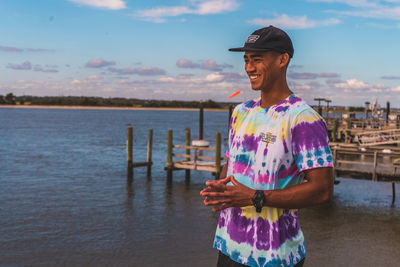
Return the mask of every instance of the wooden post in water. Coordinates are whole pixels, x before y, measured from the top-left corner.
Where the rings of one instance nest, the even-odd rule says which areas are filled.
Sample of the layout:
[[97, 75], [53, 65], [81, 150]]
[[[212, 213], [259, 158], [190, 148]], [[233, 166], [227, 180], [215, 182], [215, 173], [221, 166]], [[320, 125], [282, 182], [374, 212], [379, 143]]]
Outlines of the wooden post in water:
[[373, 168], [374, 166], [373, 172], [372, 181], [377, 181], [377, 177], [376, 173], [377, 165], [378, 152], [376, 150], [374, 153], [374, 159]]
[[396, 183], [392, 183], [392, 207], [394, 205], [396, 197], [395, 184]]
[[337, 138], [338, 126], [338, 121], [336, 118], [334, 121], [334, 124], [332, 132], [332, 141], [335, 142], [336, 142]]
[[389, 125], [389, 121], [390, 109], [390, 103], [391, 102], [387, 101], [386, 106], [386, 122], [387, 126]]
[[171, 180], [172, 178], [172, 170], [173, 166], [172, 155], [173, 137], [173, 132], [172, 130], [168, 130], [167, 143], [167, 161], [166, 165], [167, 175], [167, 180]]
[[147, 165], [147, 178], [150, 178], [151, 176], [152, 158], [152, 151], [153, 129], [150, 129], [149, 132], [148, 136], [147, 151], [147, 163], [150, 165]]
[[133, 129], [132, 125], [128, 124], [127, 127], [127, 175], [128, 181], [131, 181], [133, 177], [133, 165], [132, 167], [133, 161]]
[[215, 160], [216, 168], [215, 178], [217, 181], [220, 177], [221, 169], [221, 134], [222, 133], [218, 132], [216, 134], [216, 154], [215, 152], [216, 162]]
[[[185, 133], [186, 141], [185, 139], [185, 144], [186, 146], [190, 146], [190, 141], [191, 143], [190, 136], [190, 129], [188, 128], [186, 128]], [[190, 170], [185, 170], [185, 178], [187, 182], [190, 181]], [[186, 149], [186, 155], [190, 156], [190, 149]], [[188, 157], [184, 158], [188, 161], [190, 161], [190, 157]]]
[[204, 117], [203, 115], [204, 111], [203, 104], [204, 103], [200, 102], [200, 106], [199, 123], [199, 140], [203, 140], [203, 123]]

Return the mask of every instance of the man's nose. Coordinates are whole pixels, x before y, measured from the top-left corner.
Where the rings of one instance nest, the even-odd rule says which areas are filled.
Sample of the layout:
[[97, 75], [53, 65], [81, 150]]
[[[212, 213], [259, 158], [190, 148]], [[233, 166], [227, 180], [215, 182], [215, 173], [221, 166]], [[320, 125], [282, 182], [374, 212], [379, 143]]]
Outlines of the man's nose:
[[245, 64], [245, 71], [247, 72], [251, 72], [255, 71], [255, 67], [253, 63], [251, 62], [247, 62], [249, 63]]

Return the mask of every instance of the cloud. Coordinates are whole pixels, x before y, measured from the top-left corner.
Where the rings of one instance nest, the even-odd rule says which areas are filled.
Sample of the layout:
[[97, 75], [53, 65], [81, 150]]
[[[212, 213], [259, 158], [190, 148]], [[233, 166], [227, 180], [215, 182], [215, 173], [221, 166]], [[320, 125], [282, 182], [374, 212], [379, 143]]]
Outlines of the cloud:
[[146, 21], [150, 21], [156, 23], [161, 23], [166, 22], [166, 17], [175, 17], [184, 15], [189, 14], [200, 15], [204, 15], [217, 14], [234, 11], [239, 7], [239, 3], [235, 0], [211, 0], [207, 1], [191, 0], [191, 6], [179, 6], [159, 7], [151, 9], [137, 10], [133, 15], [138, 18]]
[[0, 46], [0, 51], [9, 52], [20, 52], [24, 51], [24, 49], [13, 47]]
[[75, 80], [73, 80], [69, 83], [74, 84], [79, 84], [83, 83], [79, 80], [73, 79]]
[[233, 68], [233, 66], [229, 64], [217, 64], [214, 59], [210, 59], [204, 62], [200, 63], [194, 63], [190, 60], [182, 58], [183, 59], [179, 59], [176, 63], [176, 66], [180, 68], [185, 68], [200, 69], [212, 71], [221, 71], [225, 68]]
[[295, 72], [290, 72], [288, 75], [289, 78], [294, 79], [307, 79], [326, 78], [336, 78], [340, 76], [339, 74], [335, 73], [328, 73], [324, 72], [318, 73], [311, 73], [305, 72], [301, 73]]
[[100, 58], [98, 59], [93, 59], [87, 62], [85, 66], [85, 67], [90, 68], [101, 68], [107, 66], [114, 65], [116, 64], [115, 61], [107, 61]]
[[[400, 20], [400, 0], [383, 0], [379, 1], [357, 0], [308, 0], [314, 2], [337, 3], [341, 3], [349, 6], [354, 9], [348, 10], [329, 10], [329, 12], [344, 15], [360, 17], [380, 19]], [[389, 28], [388, 25], [379, 24], [375, 24], [375, 26]]]
[[133, 74], [145, 76], [151, 76], [164, 75], [166, 74], [165, 70], [155, 67], [150, 67], [142, 66], [144, 67], [134, 68], [124, 68], [118, 69], [113, 67], [109, 67], [108, 69], [110, 72], [117, 73], [121, 75], [133, 75]]
[[358, 79], [353, 78], [347, 80], [343, 82], [333, 83], [330, 84], [331, 88], [336, 89], [342, 89], [344, 93], [352, 94], [357, 93], [365, 93], [363, 94], [372, 93], [379, 93], [390, 88], [390, 87], [383, 84], [370, 84], [366, 82], [358, 80]]
[[103, 77], [98, 75], [91, 75], [86, 78], [89, 80], [99, 80], [103, 79]]
[[[377, 3], [368, 1], [369, 0], [307, 0], [310, 2], [315, 2], [334, 3], [341, 3], [346, 4], [353, 7], [376, 7], [377, 5]], [[386, 1], [390, 1], [392, 0], [388, 0]], [[394, 0], [395, 3], [396, 0]]]
[[302, 29], [313, 28], [323, 26], [336, 25], [342, 22], [338, 19], [334, 18], [318, 21], [308, 19], [307, 16], [303, 16], [295, 17], [297, 16], [290, 17], [286, 14], [282, 14], [273, 18], [268, 18], [264, 19], [262, 18], [258, 18], [248, 21], [250, 23], [257, 26], [265, 26], [272, 25], [286, 29]]
[[126, 8], [126, 5], [124, 1], [122, 0], [68, 0], [68, 1], [83, 5], [91, 6], [93, 7], [109, 9], [113, 10], [117, 10]]
[[9, 63], [8, 68], [10, 68], [16, 70], [31, 70], [32, 68], [32, 64], [28, 61], [23, 62], [25, 63], [19, 64], [13, 64]]
[[58, 70], [53, 68], [48, 68], [50, 69], [45, 69], [41, 72], [52, 73], [58, 73], [59, 71]]
[[33, 71], [49, 73], [56, 73], [60, 72], [56, 69], [58, 67], [56, 66], [52, 66], [46, 65], [46, 69], [45, 69], [40, 65], [34, 65], [33, 67]]
[[34, 48], [21, 48], [5, 46], [0, 46], [0, 51], [7, 52], [52, 52], [55, 51], [50, 49]]
[[390, 80], [400, 80], [400, 76], [382, 76], [381, 79]]

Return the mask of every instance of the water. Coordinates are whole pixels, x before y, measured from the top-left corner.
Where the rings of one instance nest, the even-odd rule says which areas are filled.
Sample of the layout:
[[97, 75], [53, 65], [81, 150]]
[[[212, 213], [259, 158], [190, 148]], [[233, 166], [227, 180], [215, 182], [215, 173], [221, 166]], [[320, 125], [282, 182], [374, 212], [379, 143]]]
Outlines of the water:
[[[193, 172], [191, 182], [186, 184], [183, 171], [174, 172], [173, 184], [167, 184], [165, 176], [166, 145], [167, 129], [174, 129], [174, 144], [184, 144], [185, 127], [191, 128], [193, 139], [198, 137], [198, 112], [192, 111], [70, 110], [46, 109], [0, 109], [0, 266], [215, 266], [216, 252], [211, 246], [218, 216], [202, 205], [202, 198], [198, 195], [205, 181], [212, 178], [211, 173], [203, 172]], [[341, 184], [335, 187], [334, 201], [330, 205], [300, 210], [301, 224], [306, 237], [308, 254], [305, 266], [396, 266], [400, 260], [400, 200], [391, 208], [391, 184], [341, 179]], [[146, 157], [146, 141], [149, 128], [154, 128], [154, 137], [152, 179], [145, 178], [146, 168], [135, 169], [133, 184], [126, 183], [126, 154], [125, 144], [127, 122], [134, 125], [134, 161], [144, 161]], [[213, 143], [216, 131], [221, 131], [223, 138], [227, 137], [228, 112], [205, 112], [205, 138]]]

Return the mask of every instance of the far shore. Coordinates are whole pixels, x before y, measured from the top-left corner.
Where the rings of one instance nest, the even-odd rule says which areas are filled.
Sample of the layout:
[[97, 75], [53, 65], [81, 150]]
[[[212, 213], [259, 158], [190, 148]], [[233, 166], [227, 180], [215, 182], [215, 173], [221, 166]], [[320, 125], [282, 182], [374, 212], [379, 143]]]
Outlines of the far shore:
[[[197, 111], [200, 109], [198, 108], [171, 108], [159, 107], [161, 108], [155, 107], [124, 107], [102, 106], [78, 106], [58, 105], [0, 105], [0, 108], [4, 108], [27, 109], [74, 109], [97, 110], [153, 110], [158, 111], [156, 110], [163, 111]], [[228, 111], [228, 109], [218, 109], [204, 108], [205, 111]]]

